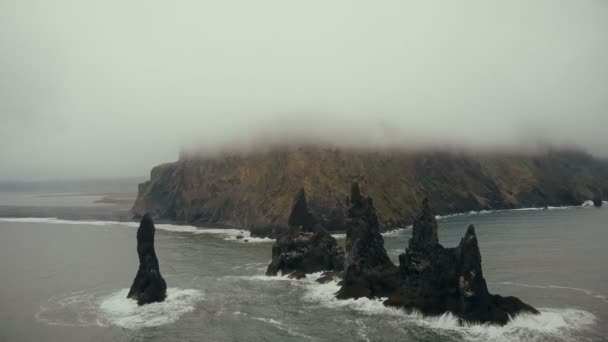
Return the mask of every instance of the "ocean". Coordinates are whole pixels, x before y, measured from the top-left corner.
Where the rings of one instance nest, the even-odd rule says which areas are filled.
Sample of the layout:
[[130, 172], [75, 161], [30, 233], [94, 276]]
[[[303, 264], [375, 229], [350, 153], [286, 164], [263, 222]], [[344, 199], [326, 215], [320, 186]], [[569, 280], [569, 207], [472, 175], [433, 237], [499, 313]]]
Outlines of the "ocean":
[[[264, 276], [265, 269], [271, 258], [272, 239], [252, 238], [244, 231], [157, 224], [156, 246], [161, 272], [169, 285], [167, 301], [140, 307], [125, 297], [137, 270], [136, 233], [138, 222], [129, 222], [23, 217], [0, 217], [0, 341], [380, 341], [608, 341], [608, 208], [601, 209], [579, 207], [473, 213], [439, 218], [439, 240], [446, 248], [458, 244], [469, 224], [475, 224], [482, 255], [483, 271], [491, 292], [503, 295], [514, 295], [540, 309], [541, 315], [520, 315], [503, 327], [484, 325], [459, 326], [453, 316], [427, 317], [384, 307], [381, 300], [336, 300], [333, 295], [339, 288], [336, 283], [316, 284], [314, 276], [299, 280]], [[411, 228], [385, 233], [385, 247], [396, 264], [411, 235]], [[342, 243], [345, 235], [336, 234]]]

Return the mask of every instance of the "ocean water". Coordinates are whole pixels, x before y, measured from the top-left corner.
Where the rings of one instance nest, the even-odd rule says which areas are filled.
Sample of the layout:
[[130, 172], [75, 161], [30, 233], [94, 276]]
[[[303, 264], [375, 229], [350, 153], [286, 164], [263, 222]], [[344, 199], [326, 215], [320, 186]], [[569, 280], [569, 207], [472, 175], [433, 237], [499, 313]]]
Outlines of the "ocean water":
[[[77, 221], [47, 218], [0, 218], [0, 341], [320, 341], [608, 341], [608, 208], [570, 208], [562, 210], [539, 210], [490, 212], [440, 218], [440, 241], [445, 247], [457, 245], [469, 224], [475, 223], [483, 259], [484, 275], [492, 292], [516, 296], [540, 309], [539, 316], [519, 316], [504, 327], [474, 325], [461, 327], [451, 315], [424, 317], [384, 307], [381, 300], [336, 300], [333, 295], [338, 289], [337, 283], [317, 284], [312, 276], [302, 280], [263, 276], [270, 259], [272, 242], [268, 239], [253, 239], [240, 230], [200, 229], [187, 226], [157, 225], [156, 248], [162, 273], [169, 286], [166, 302], [139, 307], [125, 296], [138, 267], [135, 238], [137, 223], [102, 221]], [[385, 234], [385, 247], [396, 263], [411, 234], [411, 228]]]

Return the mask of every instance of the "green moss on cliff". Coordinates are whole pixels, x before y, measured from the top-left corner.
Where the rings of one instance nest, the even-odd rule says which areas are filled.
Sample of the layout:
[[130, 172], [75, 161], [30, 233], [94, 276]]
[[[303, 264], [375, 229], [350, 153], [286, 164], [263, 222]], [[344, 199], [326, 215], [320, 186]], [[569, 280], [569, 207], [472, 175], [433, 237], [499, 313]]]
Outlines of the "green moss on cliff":
[[525, 155], [503, 154], [498, 155], [431, 152], [421, 153], [357, 151], [307, 147], [303, 148], [283, 149], [246, 155], [233, 155], [211, 158], [187, 158], [152, 169], [150, 181], [141, 184], [133, 211], [137, 216], [149, 211], [160, 218], [200, 225], [219, 225], [245, 227], [267, 224], [285, 224], [293, 195], [301, 186], [306, 190], [311, 211], [331, 229], [339, 229], [347, 206], [349, 185], [353, 179], [359, 179], [364, 187], [363, 192], [372, 197], [383, 226], [401, 226], [409, 223], [423, 198], [429, 197], [438, 213], [445, 214], [466, 211], [552, 205], [577, 205], [593, 196], [599, 189], [608, 194], [608, 164], [579, 152], [551, 152], [540, 155]]

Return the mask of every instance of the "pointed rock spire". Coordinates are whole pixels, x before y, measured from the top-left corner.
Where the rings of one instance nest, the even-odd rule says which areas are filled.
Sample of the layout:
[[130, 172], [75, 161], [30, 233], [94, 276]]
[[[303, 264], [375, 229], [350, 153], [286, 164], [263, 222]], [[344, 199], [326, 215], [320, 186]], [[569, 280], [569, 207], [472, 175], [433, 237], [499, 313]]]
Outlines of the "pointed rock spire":
[[288, 225], [294, 227], [301, 228], [303, 232], [308, 232], [312, 231], [316, 221], [308, 209], [307, 204], [305, 193], [304, 189], [302, 187], [295, 195], [293, 203], [292, 208], [288, 221]]
[[292, 277], [299, 278], [305, 277], [309, 273], [324, 271], [342, 271], [344, 263], [344, 250], [337, 242], [318, 222], [308, 210], [304, 189], [300, 189], [295, 195], [291, 213], [288, 220], [289, 229], [278, 235], [272, 250], [272, 259], [265, 274], [272, 277], [280, 272], [284, 275], [288, 274]]
[[138, 305], [142, 305], [155, 302], [161, 302], [165, 300], [167, 287], [165, 281], [160, 273], [158, 260], [156, 256], [154, 246], [155, 228], [150, 214], [144, 214], [137, 232], [137, 249], [140, 265], [137, 273], [127, 297], [137, 300]]
[[348, 211], [348, 216], [346, 224], [346, 239], [345, 243], [346, 253], [342, 286], [336, 296], [341, 299], [365, 297], [378, 297], [385, 296], [397, 287], [395, 282], [397, 278], [396, 266], [391, 261], [384, 247], [384, 241], [380, 231], [377, 215], [371, 198], [362, 196], [357, 182], [353, 182], [351, 186], [351, 207]]
[[353, 181], [351, 185], [351, 193], [350, 200], [351, 204], [361, 203], [359, 202], [361, 202], [363, 198], [361, 194], [359, 185], [357, 181]]
[[434, 246], [438, 244], [438, 225], [435, 216], [430, 207], [428, 199], [426, 197], [422, 203], [421, 213], [416, 218], [413, 225], [413, 231], [409, 246], [411, 248], [423, 248], [426, 246]]
[[596, 208], [602, 207], [603, 203], [603, 195], [601, 190], [598, 190], [595, 195], [593, 199], [593, 203]]

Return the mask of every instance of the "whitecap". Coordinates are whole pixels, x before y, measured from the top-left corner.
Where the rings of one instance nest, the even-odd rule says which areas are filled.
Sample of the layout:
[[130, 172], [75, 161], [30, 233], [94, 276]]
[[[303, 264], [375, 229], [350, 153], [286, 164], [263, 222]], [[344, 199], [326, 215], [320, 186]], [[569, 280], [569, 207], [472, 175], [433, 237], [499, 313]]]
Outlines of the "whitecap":
[[114, 325], [129, 329], [136, 329], [164, 325], [173, 323], [186, 313], [194, 311], [196, 302], [201, 301], [204, 297], [201, 291], [193, 289], [167, 288], [167, 297], [164, 302], [147, 304], [139, 307], [135, 301], [127, 298], [128, 289], [120, 290], [109, 296], [103, 298], [99, 306], [100, 310], [100, 322], [105, 325]]
[[137, 228], [139, 224], [135, 222], [125, 221], [110, 221], [88, 220], [74, 220], [60, 219], [53, 217], [1, 217], [0, 222], [27, 223], [37, 223], [52, 224], [75, 225], [105, 226], [114, 225], [118, 225]]
[[396, 308], [386, 307], [383, 303], [386, 298], [372, 299], [363, 298], [357, 299], [338, 300], [334, 295], [340, 288], [336, 282], [321, 284], [309, 280], [305, 280], [295, 284], [301, 284], [307, 290], [303, 295], [304, 300], [329, 308], [336, 308], [344, 310], [352, 310], [364, 315], [380, 315], [389, 317], [398, 327], [405, 327], [409, 324], [428, 328], [436, 333], [459, 337], [459, 339], [474, 341], [530, 341], [561, 340], [565, 341], [573, 339], [574, 333], [595, 323], [597, 318], [591, 313], [583, 310], [569, 308], [539, 308], [540, 315], [525, 314], [519, 315], [503, 326], [484, 324], [460, 324], [458, 318], [448, 313], [440, 316], [428, 317], [416, 312], [408, 312]]
[[50, 325], [67, 326], [98, 326], [105, 327], [114, 325], [129, 329], [136, 329], [173, 323], [186, 313], [193, 311], [196, 303], [204, 298], [201, 291], [192, 289], [168, 288], [166, 301], [158, 303], [153, 303], [138, 307], [136, 300], [127, 299], [128, 289], [123, 289], [109, 295], [96, 291], [78, 291], [60, 296], [54, 296], [41, 306], [35, 317], [37, 321]]
[[412, 228], [412, 226], [407, 226], [409, 227], [401, 227], [391, 230], [381, 233], [383, 237], [396, 237], [402, 235], [404, 232], [405, 231]]
[[[154, 224], [157, 229], [170, 232], [198, 234], [207, 234], [221, 237], [225, 240], [229, 241], [247, 243], [267, 243], [275, 241], [269, 238], [264, 238], [252, 237], [249, 231], [236, 229], [210, 228], [203, 228], [187, 225], [165, 224]], [[27, 223], [59, 224], [68, 225], [108, 226], [119, 226], [131, 228], [137, 228], [140, 223], [132, 221], [105, 221], [83, 220], [74, 220], [60, 219], [53, 217], [31, 217], [27, 218], [7, 217], [1, 217], [0, 222]]]
[[555, 210], [564, 210], [577, 208], [582, 207], [587, 207], [586, 203], [589, 201], [587, 201], [580, 206], [558, 206], [536, 207], [530, 207], [510, 209], [483, 210], [477, 211], [473, 211], [442, 215], [436, 215], [435, 218], [439, 220], [456, 217], [467, 216], [485, 215], [489, 214], [498, 213], [510, 212], [527, 211], [532, 211]]

